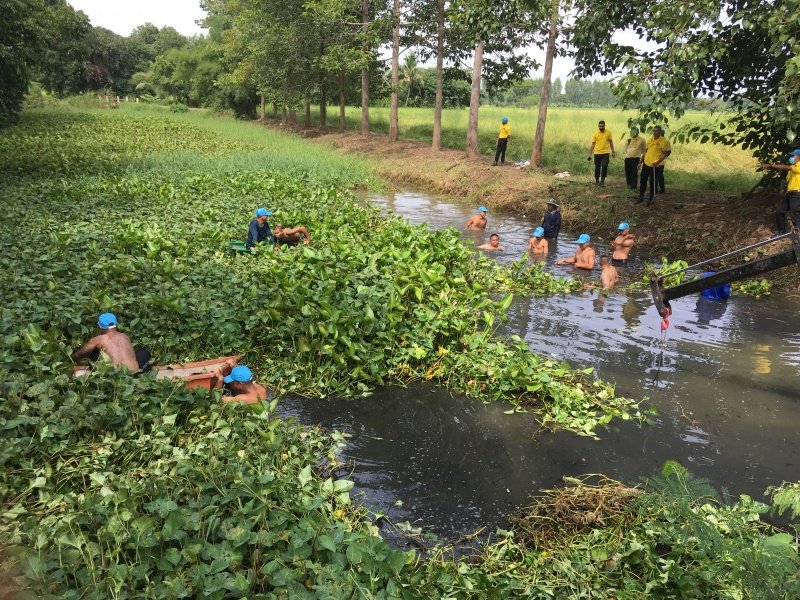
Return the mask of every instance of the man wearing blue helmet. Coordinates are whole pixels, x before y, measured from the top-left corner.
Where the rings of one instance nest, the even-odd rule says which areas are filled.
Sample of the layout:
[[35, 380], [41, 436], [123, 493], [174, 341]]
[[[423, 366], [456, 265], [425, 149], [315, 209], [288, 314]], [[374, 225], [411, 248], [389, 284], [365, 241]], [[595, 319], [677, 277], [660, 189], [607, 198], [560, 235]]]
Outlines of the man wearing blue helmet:
[[575, 254], [571, 257], [556, 261], [555, 265], [573, 264], [575, 268], [590, 270], [594, 269], [596, 256], [595, 250], [590, 246], [590, 236], [583, 232], [576, 240], [578, 245]]
[[529, 254], [542, 256], [547, 254], [549, 249], [548, 241], [544, 237], [545, 229], [540, 226], [533, 231], [532, 236], [529, 241], [528, 248]]
[[485, 229], [488, 221], [486, 215], [488, 209], [484, 206], [479, 206], [477, 214], [470, 217], [465, 225], [465, 230], [481, 230]]
[[635, 241], [635, 237], [630, 228], [628, 222], [621, 222], [617, 229], [617, 235], [610, 245], [612, 252], [611, 264], [615, 267], [627, 267], [630, 253]]
[[250, 222], [246, 243], [246, 248], [251, 248], [265, 241], [273, 245], [276, 243], [275, 237], [271, 231], [268, 223], [268, 219], [273, 213], [264, 208], [258, 208], [255, 213], [255, 218]]
[[791, 151], [787, 165], [779, 164], [762, 164], [761, 166], [766, 170], [787, 171], [787, 193], [779, 202], [776, 207], [775, 212], [776, 233], [780, 234], [785, 232], [787, 223], [786, 218], [787, 213], [790, 213], [794, 228], [800, 228], [800, 148]]
[[117, 330], [117, 317], [112, 313], [102, 313], [98, 319], [97, 325], [103, 333], [92, 338], [82, 347], [73, 353], [72, 359], [76, 361], [87, 358], [91, 360], [98, 360], [101, 351], [107, 356], [113, 365], [127, 367], [131, 372], [136, 373], [147, 368], [149, 361], [149, 352], [142, 350], [137, 353], [134, 349], [128, 336]]
[[505, 163], [505, 158], [508, 141], [511, 135], [510, 126], [508, 125], [509, 117], [502, 117], [498, 137], [495, 159], [494, 160], [493, 166], [497, 166], [499, 159], [501, 165]]
[[222, 366], [215, 373], [217, 377], [216, 382], [216, 387], [222, 387], [223, 383], [231, 392], [232, 396], [222, 398], [226, 402], [238, 402], [246, 404], [254, 404], [267, 399], [268, 395], [267, 389], [263, 386], [254, 382], [252, 371], [247, 366], [241, 365], [233, 368], [228, 376], [222, 376]]

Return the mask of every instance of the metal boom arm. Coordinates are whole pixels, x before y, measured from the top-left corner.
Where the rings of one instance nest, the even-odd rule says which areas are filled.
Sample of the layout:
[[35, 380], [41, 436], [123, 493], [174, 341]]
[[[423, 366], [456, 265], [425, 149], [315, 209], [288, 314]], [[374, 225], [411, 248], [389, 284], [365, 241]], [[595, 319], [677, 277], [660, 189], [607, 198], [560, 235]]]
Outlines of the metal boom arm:
[[694, 280], [671, 287], [665, 288], [663, 284], [663, 277], [659, 275], [653, 275], [650, 280], [650, 288], [654, 302], [659, 313], [662, 317], [667, 316], [670, 306], [669, 301], [678, 298], [722, 285], [722, 284], [753, 277], [781, 268], [795, 264], [800, 264], [800, 239], [796, 230], [791, 234], [792, 248], [757, 260], [723, 270], [704, 278]]

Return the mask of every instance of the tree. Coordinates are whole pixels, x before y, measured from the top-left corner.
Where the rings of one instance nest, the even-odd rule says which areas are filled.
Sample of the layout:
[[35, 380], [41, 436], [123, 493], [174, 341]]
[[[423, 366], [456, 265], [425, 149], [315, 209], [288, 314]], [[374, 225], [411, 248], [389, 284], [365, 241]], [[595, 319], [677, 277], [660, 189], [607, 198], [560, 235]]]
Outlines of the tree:
[[437, 151], [441, 149], [441, 122], [443, 106], [443, 71], [444, 51], [445, 29], [445, 0], [437, 0], [437, 26], [436, 75], [436, 79], [434, 117], [434, 125], [432, 139], [432, 149]]
[[553, 61], [555, 53], [556, 40], [558, 33], [560, 1], [556, 0], [553, 3], [553, 7], [550, 19], [550, 25], [546, 53], [543, 83], [540, 98], [540, 102], [532, 151], [531, 162], [535, 167], [540, 167], [549, 100]]
[[87, 36], [92, 28], [86, 15], [76, 11], [64, 1], [55, 0], [46, 4], [44, 16], [48, 24], [47, 42], [37, 55], [33, 76], [48, 90], [60, 96], [81, 92], [81, 83], [85, 62], [90, 52], [90, 47], [87, 42]]
[[392, 47], [391, 70], [391, 90], [390, 113], [389, 142], [397, 142], [399, 130], [398, 115], [399, 61], [400, 30], [401, 26], [400, 0], [393, 0], [393, 14]]
[[472, 87], [467, 136], [467, 155], [478, 156], [478, 111], [481, 93], [481, 81], [485, 78], [488, 89], [501, 89], [527, 76], [528, 72], [537, 65], [524, 51], [525, 47], [533, 43], [544, 19], [548, 18], [552, 4], [538, 0], [495, 2], [488, 0], [460, 0], [453, 10], [453, 22], [463, 34], [464, 38], [474, 44]]
[[400, 79], [407, 87], [406, 99], [404, 105], [408, 106], [410, 96], [413, 88], [415, 87], [424, 89], [425, 80], [420, 73], [417, 58], [414, 54], [408, 54], [401, 70]]
[[[622, 74], [617, 76], [613, 89], [623, 108], [633, 108], [639, 111], [638, 119], [631, 119], [643, 129], [654, 123], [665, 123], [684, 114], [685, 108], [696, 96], [728, 103], [732, 113], [728, 118], [688, 124], [671, 134], [678, 140], [695, 139], [745, 147], [762, 160], [774, 159], [777, 154], [800, 143], [796, 116], [800, 94], [800, 61], [797, 32], [800, 28], [800, 5], [797, 0], [777, 0], [766, 2], [755, 0], [694, 0], [677, 3], [666, 0], [655, 0], [648, 4], [644, 20], [641, 7], [609, 0], [578, 0], [576, 18], [571, 37], [577, 73], [582, 76]], [[630, 29], [650, 44], [636, 49], [617, 41], [614, 32]]]
[[83, 91], [109, 89], [120, 95], [126, 94], [134, 90], [135, 86], [132, 80], [138, 61], [137, 49], [129, 44], [128, 40], [109, 30], [101, 27], [93, 27], [86, 37], [86, 42], [90, 50], [84, 65], [81, 86]]

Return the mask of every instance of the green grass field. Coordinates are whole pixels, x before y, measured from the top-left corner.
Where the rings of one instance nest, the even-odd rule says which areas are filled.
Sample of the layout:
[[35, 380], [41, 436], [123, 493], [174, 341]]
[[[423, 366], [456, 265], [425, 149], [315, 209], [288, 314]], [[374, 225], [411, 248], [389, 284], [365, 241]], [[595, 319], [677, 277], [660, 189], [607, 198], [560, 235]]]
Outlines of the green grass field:
[[[731, 148], [709, 143], [692, 142], [687, 144], [673, 143], [673, 152], [666, 164], [666, 185], [689, 190], [729, 193], [740, 193], [750, 190], [757, 181], [756, 162], [749, 153], [739, 148]], [[614, 135], [615, 146], [623, 152], [628, 134], [627, 120], [636, 113], [614, 109], [557, 107], [549, 109], [543, 160], [544, 168], [553, 171], [569, 171], [573, 176], [590, 175], [594, 166], [586, 160], [591, 137], [599, 120], [603, 118]], [[506, 160], [516, 161], [530, 159], [537, 115], [536, 109], [485, 107], [480, 109], [479, 142], [481, 154], [493, 157], [498, 127], [502, 116], [509, 117], [512, 133]], [[401, 108], [399, 116], [400, 138], [430, 142], [433, 128], [433, 108]], [[464, 149], [469, 109], [444, 109], [442, 121], [442, 143], [447, 148]], [[373, 106], [370, 110], [371, 130], [388, 133], [389, 108]], [[706, 113], [694, 112], [664, 129], [669, 140], [671, 131], [688, 122], [711, 118]], [[610, 166], [610, 177], [624, 179], [623, 155], [620, 151]], [[360, 121], [360, 107], [347, 107], [348, 129], [358, 129]], [[328, 113], [330, 128], [338, 126], [338, 110]]]

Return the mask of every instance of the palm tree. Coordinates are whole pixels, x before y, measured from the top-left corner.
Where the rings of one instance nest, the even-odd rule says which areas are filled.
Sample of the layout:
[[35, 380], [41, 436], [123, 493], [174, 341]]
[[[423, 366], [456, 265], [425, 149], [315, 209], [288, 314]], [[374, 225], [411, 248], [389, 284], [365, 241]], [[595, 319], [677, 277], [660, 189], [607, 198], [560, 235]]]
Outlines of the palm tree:
[[408, 85], [407, 96], [405, 102], [405, 106], [407, 107], [412, 87], [416, 86], [420, 88], [424, 87], [424, 80], [419, 71], [419, 68], [417, 62], [417, 58], [414, 54], [410, 54], [406, 58], [405, 62], [402, 67], [400, 80]]

